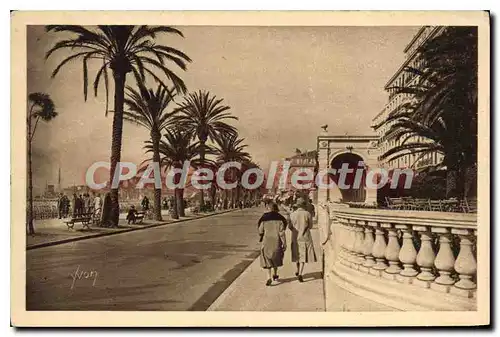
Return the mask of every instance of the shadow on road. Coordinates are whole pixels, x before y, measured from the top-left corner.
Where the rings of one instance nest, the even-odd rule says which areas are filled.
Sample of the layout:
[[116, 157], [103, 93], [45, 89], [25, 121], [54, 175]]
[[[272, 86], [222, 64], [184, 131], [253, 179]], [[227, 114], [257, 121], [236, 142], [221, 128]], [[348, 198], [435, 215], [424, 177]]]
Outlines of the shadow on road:
[[[322, 279], [323, 277], [322, 272], [316, 272], [312, 273], [307, 273], [303, 275], [303, 277], [304, 283], [316, 280], [317, 279]], [[296, 276], [288, 278], [281, 279], [283, 278], [281, 278], [279, 279], [277, 284], [273, 284], [272, 286], [278, 286], [283, 283], [287, 283], [297, 281], [295, 282], [299, 282]]]

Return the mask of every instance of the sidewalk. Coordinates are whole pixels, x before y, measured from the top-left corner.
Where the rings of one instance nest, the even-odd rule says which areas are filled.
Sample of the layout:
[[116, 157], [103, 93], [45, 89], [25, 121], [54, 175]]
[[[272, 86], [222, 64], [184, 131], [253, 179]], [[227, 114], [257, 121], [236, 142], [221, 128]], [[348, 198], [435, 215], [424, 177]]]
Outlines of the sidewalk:
[[68, 229], [62, 219], [54, 219], [36, 220], [35, 225], [35, 230], [36, 234], [33, 236], [27, 236], [26, 245], [27, 250], [75, 241], [137, 230], [192, 220], [229, 212], [233, 209], [207, 213], [202, 213], [195, 215], [187, 213], [185, 217], [175, 220], [170, 218], [167, 211], [162, 211], [163, 221], [145, 220], [140, 224], [132, 225], [128, 225], [126, 219], [126, 214], [120, 214], [119, 227], [113, 228], [91, 227], [91, 230], [83, 230], [81, 224], [76, 224], [74, 229]]
[[214, 302], [207, 310], [212, 311], [325, 311], [322, 272], [322, 251], [319, 245], [319, 234], [317, 229], [312, 229], [312, 233], [318, 262], [306, 264], [304, 271], [304, 283], [300, 283], [295, 276], [296, 266], [291, 262], [290, 249], [290, 231], [287, 230], [287, 249], [285, 253], [284, 264], [278, 271], [280, 278], [279, 282], [273, 282], [273, 286], [266, 286], [267, 272], [260, 267], [260, 261], [258, 256], [250, 265]]

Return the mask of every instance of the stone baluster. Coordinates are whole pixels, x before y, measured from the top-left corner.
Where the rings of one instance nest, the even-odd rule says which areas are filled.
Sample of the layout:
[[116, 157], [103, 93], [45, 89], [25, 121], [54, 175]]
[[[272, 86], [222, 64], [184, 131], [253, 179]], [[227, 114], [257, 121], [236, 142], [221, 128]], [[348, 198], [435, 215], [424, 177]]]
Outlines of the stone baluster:
[[421, 271], [417, 276], [417, 280], [423, 281], [423, 286], [429, 287], [429, 283], [435, 279], [435, 276], [432, 272], [432, 268], [434, 265], [435, 255], [434, 250], [432, 246], [432, 235], [426, 226], [414, 226], [413, 229], [420, 233], [421, 241], [420, 248], [418, 252], [416, 261]]
[[417, 256], [417, 252], [414, 245], [413, 238], [413, 234], [410, 225], [397, 225], [396, 228], [400, 229], [403, 233], [402, 246], [399, 253], [399, 260], [403, 265], [403, 269], [400, 273], [401, 277], [397, 279], [401, 281], [407, 283], [411, 283], [413, 278], [419, 273], [415, 268], [415, 265]]
[[382, 227], [387, 229], [388, 233], [388, 242], [385, 251], [385, 257], [389, 263], [389, 267], [385, 271], [386, 273], [391, 274], [399, 274], [401, 270], [399, 263], [399, 258], [400, 246], [398, 240], [397, 234], [397, 230], [392, 224], [388, 223], [382, 223]]
[[357, 221], [355, 226], [354, 229], [355, 233], [354, 250], [353, 248], [355, 255], [354, 263], [357, 267], [360, 265], [364, 262], [363, 246], [364, 236], [364, 229], [362, 225], [365, 221]]
[[349, 224], [348, 229], [349, 227], [349, 232], [348, 237], [349, 235], [348, 242], [348, 256], [347, 260], [349, 261], [349, 266], [350, 266], [355, 263], [357, 257], [355, 251], [354, 252], [355, 238], [356, 240], [355, 233], [355, 220], [351, 219], [349, 219]]
[[476, 285], [473, 280], [473, 278], [477, 270], [476, 260], [474, 256], [472, 248], [473, 244], [472, 231], [467, 229], [452, 229], [452, 234], [458, 235], [460, 239], [460, 250], [454, 265], [454, 270], [458, 273], [459, 277], [459, 281], [456, 282], [454, 286], [459, 289], [470, 291], [476, 289]]
[[439, 273], [439, 277], [437, 277], [433, 283], [437, 284], [432, 287], [443, 288], [447, 292], [449, 286], [453, 285], [456, 281], [450, 276], [453, 271], [455, 263], [455, 259], [451, 247], [451, 237], [449, 228], [437, 227], [433, 227], [431, 232], [438, 233], [439, 237], [439, 250], [437, 254], [435, 259], [434, 264]]
[[346, 241], [347, 235], [347, 230], [345, 222], [347, 221], [346, 219], [342, 218], [338, 218], [339, 226], [339, 232], [338, 230], [339, 236], [338, 238], [340, 246], [339, 257], [340, 263], [344, 264], [346, 259], [347, 254]]
[[373, 232], [373, 228], [378, 224], [375, 222], [367, 222], [367, 226], [365, 228], [365, 235], [363, 247], [363, 251], [365, 258], [365, 262], [364, 260], [363, 266], [367, 268], [371, 268], [375, 263], [374, 256], [373, 258], [372, 251], [374, 243]]
[[382, 271], [386, 269], [387, 267], [385, 260], [385, 253], [386, 245], [383, 228], [378, 223], [376, 228], [375, 226], [375, 241], [372, 248], [372, 256], [374, 257], [376, 262], [373, 266], [370, 272], [380, 277]]
[[349, 265], [351, 256], [350, 255], [350, 243], [351, 235], [350, 231], [351, 229], [347, 219], [343, 217], [342, 221], [343, 233], [343, 242], [342, 246], [343, 248], [342, 259], [341, 263], [345, 265]]

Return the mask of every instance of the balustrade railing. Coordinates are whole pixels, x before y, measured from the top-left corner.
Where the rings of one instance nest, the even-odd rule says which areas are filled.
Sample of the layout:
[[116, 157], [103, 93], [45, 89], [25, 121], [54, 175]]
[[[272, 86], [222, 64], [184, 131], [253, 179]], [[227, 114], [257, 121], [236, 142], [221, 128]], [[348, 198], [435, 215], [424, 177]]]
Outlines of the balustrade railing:
[[334, 240], [338, 240], [339, 247], [336, 256], [336, 263], [360, 273], [366, 273], [368, 277], [390, 280], [397, 283], [424, 288], [431, 292], [444, 293], [466, 299], [474, 299], [476, 295], [476, 248], [477, 220], [475, 214], [464, 214], [436, 212], [340, 208], [330, 207], [330, 215], [336, 227]]

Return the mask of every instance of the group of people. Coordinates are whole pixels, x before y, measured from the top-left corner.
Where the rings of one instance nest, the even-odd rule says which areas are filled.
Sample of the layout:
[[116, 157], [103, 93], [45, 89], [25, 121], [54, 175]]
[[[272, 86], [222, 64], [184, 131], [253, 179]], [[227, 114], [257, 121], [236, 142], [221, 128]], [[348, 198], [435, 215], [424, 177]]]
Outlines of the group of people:
[[78, 195], [74, 193], [71, 201], [64, 193], [60, 193], [58, 200], [57, 206], [58, 210], [58, 215], [59, 219], [68, 217], [70, 213], [70, 209], [72, 209], [73, 216], [77, 216], [88, 213], [93, 213], [96, 211], [100, 211], [102, 203], [99, 193], [92, 196], [87, 193]]
[[252, 200], [248, 199], [236, 201], [232, 205], [231, 203], [226, 201], [226, 202], [221, 198], [215, 202], [215, 204], [214, 209], [219, 211], [224, 209], [231, 208], [237, 208], [241, 209], [246, 208], [250, 208], [256, 206], [260, 206], [261, 202], [260, 200], [256, 199], [257, 200]]
[[299, 197], [289, 210], [284, 207], [284, 215], [280, 214], [280, 206], [274, 201], [269, 202], [270, 211], [265, 213], [258, 221], [258, 231], [260, 236], [261, 246], [260, 263], [262, 268], [266, 269], [267, 273], [266, 285], [269, 286], [275, 281], [279, 281], [278, 268], [283, 266], [284, 253], [287, 248], [286, 236], [285, 232], [287, 228], [291, 231], [291, 261], [296, 264], [296, 271], [295, 275], [299, 282], [304, 282], [303, 277], [304, 268], [306, 263], [316, 262], [317, 260], [311, 233], [313, 222], [313, 214], [308, 208], [308, 204], [305, 199]]
[[110, 193], [107, 192], [103, 200], [100, 194], [94, 193], [92, 196], [88, 193], [78, 195], [74, 193], [71, 200], [64, 194], [60, 193], [58, 200], [59, 219], [68, 217], [70, 213], [70, 209], [72, 209], [72, 217], [78, 217], [87, 214], [92, 214], [92, 218], [97, 220], [99, 226], [107, 227], [111, 226], [112, 210], [110, 209], [111, 201]]

